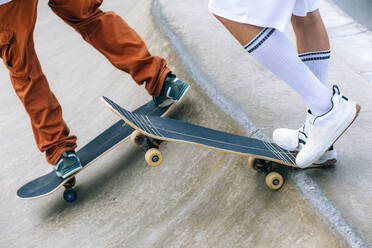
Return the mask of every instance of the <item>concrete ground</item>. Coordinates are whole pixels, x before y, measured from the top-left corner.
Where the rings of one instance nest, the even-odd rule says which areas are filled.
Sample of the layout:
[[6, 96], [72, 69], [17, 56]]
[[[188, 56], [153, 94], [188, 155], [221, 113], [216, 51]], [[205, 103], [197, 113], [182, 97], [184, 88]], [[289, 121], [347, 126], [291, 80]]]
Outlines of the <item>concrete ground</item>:
[[[149, 168], [144, 161], [144, 153], [127, 142], [97, 161], [95, 165], [78, 176], [78, 200], [71, 205], [62, 200], [62, 190], [46, 198], [32, 201], [21, 201], [15, 197], [16, 190], [26, 182], [50, 170], [35, 146], [27, 115], [12, 89], [5, 66], [0, 67], [0, 164], [0, 187], [4, 189], [0, 199], [0, 247], [228, 247], [367, 247], [365, 241], [372, 244], [371, 213], [368, 207], [371, 203], [372, 186], [368, 179], [371, 141], [369, 127], [371, 84], [369, 78], [372, 62], [368, 55], [372, 34], [353, 22], [328, 1], [322, 1], [322, 8], [327, 9], [325, 19], [330, 30], [333, 46], [331, 81], [339, 82], [346, 95], [359, 101], [363, 107], [363, 112], [355, 125], [337, 144], [340, 162], [334, 167], [326, 170], [288, 171], [288, 179], [282, 190], [274, 192], [266, 188], [263, 175], [248, 168], [245, 158], [174, 143], [165, 143], [161, 147], [166, 159], [159, 168]], [[117, 11], [142, 36], [153, 54], [163, 56], [179, 77], [189, 81], [193, 85], [185, 101], [172, 113], [171, 117], [229, 132], [267, 138], [274, 128], [283, 126], [296, 127], [301, 123], [304, 107], [299, 98], [287, 86], [255, 63], [213, 18], [206, 9], [207, 0], [174, 1], [166, 0], [152, 0], [127, 0], [123, 1], [106, 1], [103, 9]], [[44, 2], [40, 2], [38, 23], [35, 33], [36, 47], [45, 73], [64, 110], [64, 118], [79, 139], [78, 143], [81, 147], [118, 119], [99, 100], [100, 95], [106, 95], [129, 109], [133, 109], [150, 99], [142, 87], [138, 87], [126, 74], [117, 70], [50, 11]]]

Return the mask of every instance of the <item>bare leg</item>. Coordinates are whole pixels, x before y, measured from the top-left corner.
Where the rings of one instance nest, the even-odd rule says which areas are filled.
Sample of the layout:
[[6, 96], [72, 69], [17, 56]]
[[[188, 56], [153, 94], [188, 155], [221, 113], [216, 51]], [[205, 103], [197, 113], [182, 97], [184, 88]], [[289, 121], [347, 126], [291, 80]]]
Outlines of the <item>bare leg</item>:
[[328, 37], [327, 32], [324, 25], [318, 10], [306, 14], [308, 15], [304, 17], [292, 16], [292, 25], [296, 35], [297, 47], [299, 55], [301, 59], [309, 68], [320, 81], [327, 87], [329, 86], [329, 73], [330, 51], [330, 46]]
[[239, 42], [242, 46], [244, 46], [250, 42], [259, 32], [263, 30], [263, 28], [261, 27], [256, 26], [248, 24], [235, 22], [219, 16], [215, 15], [215, 16], [230, 32]]
[[291, 20], [294, 31], [296, 35], [298, 53], [304, 53], [312, 51], [322, 51], [330, 49], [330, 45], [327, 32], [320, 15], [319, 10], [308, 13], [306, 17], [292, 16]]
[[300, 59], [295, 49], [284, 33], [272, 28], [265, 28], [243, 23], [235, 22], [219, 16], [215, 16], [230, 32], [251, 55], [262, 65], [268, 69], [292, 87], [305, 101], [309, 109], [317, 116], [327, 112], [330, 108], [332, 94], [319, 80]]

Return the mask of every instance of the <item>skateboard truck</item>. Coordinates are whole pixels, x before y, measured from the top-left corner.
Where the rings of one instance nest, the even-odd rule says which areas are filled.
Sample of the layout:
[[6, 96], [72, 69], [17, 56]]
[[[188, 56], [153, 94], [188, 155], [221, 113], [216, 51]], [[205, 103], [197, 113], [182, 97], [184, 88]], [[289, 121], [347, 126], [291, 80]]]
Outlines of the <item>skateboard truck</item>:
[[284, 182], [284, 177], [278, 172], [273, 170], [273, 168], [274, 162], [260, 159], [257, 159], [253, 157], [248, 157], [248, 164], [252, 169], [262, 171], [265, 175], [265, 182], [267, 186], [271, 189], [276, 190], [280, 189], [283, 186]]
[[162, 142], [161, 140], [157, 140], [146, 136], [137, 130], [132, 133], [130, 138], [132, 143], [136, 146], [140, 147], [146, 151], [145, 155], [145, 159], [148, 165], [153, 167], [157, 167], [158, 166], [162, 163], [163, 159], [163, 157], [162, 153], [159, 149], [159, 147]]

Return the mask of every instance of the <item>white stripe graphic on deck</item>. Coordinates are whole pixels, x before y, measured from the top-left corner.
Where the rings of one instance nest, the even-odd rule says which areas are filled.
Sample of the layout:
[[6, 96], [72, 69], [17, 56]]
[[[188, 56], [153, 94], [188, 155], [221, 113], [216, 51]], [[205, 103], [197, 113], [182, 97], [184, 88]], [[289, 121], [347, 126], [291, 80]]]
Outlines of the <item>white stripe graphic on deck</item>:
[[263, 142], [267, 148], [280, 158], [280, 160], [286, 161], [286, 162], [290, 163], [295, 164], [294, 156], [291, 153], [280, 151], [280, 147], [274, 144], [267, 142]]
[[164, 135], [160, 133], [156, 126], [152, 123], [148, 116], [143, 116], [141, 117], [146, 117], [146, 120], [149, 126], [155, 129], [155, 131], [157, 134], [157, 136], [162, 137], [164, 137]]

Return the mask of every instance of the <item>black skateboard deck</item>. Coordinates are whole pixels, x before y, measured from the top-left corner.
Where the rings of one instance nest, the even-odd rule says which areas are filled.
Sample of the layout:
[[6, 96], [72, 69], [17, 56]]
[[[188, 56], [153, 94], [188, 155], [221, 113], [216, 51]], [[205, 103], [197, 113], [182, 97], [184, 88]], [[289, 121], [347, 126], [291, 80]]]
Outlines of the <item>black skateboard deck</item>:
[[[79, 150], [77, 151], [77, 155], [79, 158], [83, 167], [81, 170], [66, 179], [59, 178], [53, 170], [47, 174], [29, 182], [17, 190], [17, 196], [22, 199], [37, 199], [52, 193], [65, 184], [66, 189], [64, 193], [64, 199], [69, 202], [71, 202], [76, 199], [76, 193], [72, 188], [75, 184], [75, 175], [79, 173], [86, 168], [103, 155], [108, 152], [117, 147], [118, 145], [127, 140], [134, 130], [133, 128], [126, 124], [123, 120], [120, 120], [114, 124], [99, 135]], [[159, 116], [164, 116], [170, 111], [173, 105], [163, 108], [155, 106], [154, 102], [150, 101], [134, 111], [134, 113], [141, 114]]]
[[[280, 189], [284, 182], [284, 177], [278, 172], [273, 170], [273, 163], [294, 167], [298, 167], [295, 164], [295, 154], [283, 149], [275, 144], [261, 140], [232, 134], [200, 126], [177, 120], [152, 116], [144, 114], [131, 112], [124, 109], [106, 97], [101, 98], [113, 112], [123, 119], [126, 123], [139, 132], [148, 137], [158, 140], [171, 141], [190, 144], [221, 151], [249, 157], [249, 164], [252, 168], [263, 171], [266, 175], [266, 185], [272, 189]], [[161, 152], [157, 150], [147, 156], [146, 160], [149, 164], [153, 160], [157, 161], [162, 159]]]

